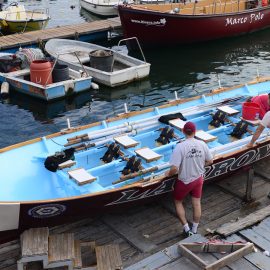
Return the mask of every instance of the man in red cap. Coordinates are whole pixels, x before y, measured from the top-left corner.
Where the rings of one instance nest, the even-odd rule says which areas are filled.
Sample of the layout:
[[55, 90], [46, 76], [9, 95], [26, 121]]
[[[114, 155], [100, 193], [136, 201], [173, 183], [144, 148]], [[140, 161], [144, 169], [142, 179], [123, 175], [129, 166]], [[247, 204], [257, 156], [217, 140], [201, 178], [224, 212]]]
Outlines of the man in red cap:
[[[205, 171], [204, 167], [213, 163], [212, 156], [206, 143], [200, 140], [194, 138], [196, 130], [195, 124], [191, 122], [187, 122], [184, 126], [183, 130], [186, 140], [176, 145], [170, 160], [171, 168], [166, 174], [169, 177], [178, 173], [178, 179], [175, 184], [173, 195], [177, 214], [182, 224], [185, 235], [189, 236], [197, 232], [198, 227], [201, 215], [201, 200], [203, 181], [203, 175]], [[190, 193], [192, 197], [193, 217], [193, 221], [192, 228], [190, 228], [185, 215], [185, 210], [183, 204], [183, 199]]]

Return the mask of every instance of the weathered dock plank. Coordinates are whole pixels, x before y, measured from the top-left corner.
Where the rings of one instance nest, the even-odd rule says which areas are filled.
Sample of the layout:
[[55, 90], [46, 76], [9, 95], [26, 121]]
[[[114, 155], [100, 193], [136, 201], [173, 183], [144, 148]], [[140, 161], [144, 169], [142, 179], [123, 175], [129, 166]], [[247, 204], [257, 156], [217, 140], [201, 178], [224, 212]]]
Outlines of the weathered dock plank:
[[227, 236], [236, 232], [247, 227], [259, 222], [268, 216], [270, 216], [270, 206], [268, 206], [255, 212], [233, 223], [228, 223], [223, 226], [222, 226], [216, 230], [217, 233], [222, 235]]
[[0, 36], [0, 50], [5, 50], [14, 48], [19, 46], [23, 46], [36, 44], [42, 41], [46, 41], [52, 38], [76, 38], [79, 36], [83, 36], [95, 33], [102, 32], [107, 32], [105, 31], [120, 29], [121, 27], [120, 19], [118, 18], [97, 21], [89, 22], [85, 22], [80, 24], [63, 26], [41, 30], [17, 34], [4, 36]]
[[[241, 259], [236, 262], [233, 263], [241, 266], [240, 267], [240, 268], [235, 270], [240, 270], [244, 269], [247, 270], [251, 268], [253, 270], [253, 268], [254, 266], [256, 270], [258, 269], [263, 270], [270, 270], [270, 258], [262, 254], [262, 252], [258, 251], [259, 252], [254, 252], [245, 256]], [[237, 241], [241, 241], [245, 240], [241, 237], [235, 234], [234, 234], [227, 238], [227, 241], [233, 241], [231, 242]], [[246, 264], [247, 266], [248, 264], [249, 268], [244, 268]], [[243, 262], [243, 260], [245, 261], [247, 262]], [[240, 263], [242, 262], [243, 264]]]
[[120, 216], [116, 219], [111, 215], [107, 215], [102, 218], [105, 223], [109, 226], [111, 227], [111, 229], [115, 231], [127, 240], [130, 244], [134, 246], [142, 252], [149, 252], [152, 250], [157, 248], [157, 246], [138, 232], [137, 230], [132, 227], [126, 222], [125, 218]]

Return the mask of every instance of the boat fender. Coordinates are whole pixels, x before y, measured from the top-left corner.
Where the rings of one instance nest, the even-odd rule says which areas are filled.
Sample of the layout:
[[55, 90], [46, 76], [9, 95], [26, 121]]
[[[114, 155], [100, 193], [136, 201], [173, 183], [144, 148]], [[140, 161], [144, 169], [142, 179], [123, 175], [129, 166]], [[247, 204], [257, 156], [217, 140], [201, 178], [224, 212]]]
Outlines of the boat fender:
[[63, 151], [59, 152], [57, 152], [52, 156], [48, 156], [45, 161], [44, 164], [45, 168], [49, 170], [49, 171], [56, 172], [58, 168], [58, 165], [68, 160], [74, 160], [75, 157], [74, 156], [75, 148], [68, 148]]
[[174, 114], [163, 115], [158, 119], [161, 123], [168, 124], [169, 124], [169, 121], [174, 119], [178, 119], [178, 118], [184, 121], [188, 120], [181, 114], [183, 113], [176, 113]]
[[64, 86], [65, 92], [67, 96], [70, 95], [74, 94], [73, 93], [74, 87], [75, 87], [73, 82], [67, 82], [69, 83], [65, 83]]
[[4, 99], [8, 98], [9, 94], [9, 83], [7, 82], [3, 82], [1, 86], [1, 92], [0, 90], [1, 94], [1, 98]]
[[91, 84], [91, 88], [95, 90], [99, 90], [99, 85], [93, 82]]
[[223, 112], [218, 110], [213, 116], [211, 122], [208, 124], [217, 128], [220, 127], [221, 123], [223, 126], [226, 116], [227, 115]]
[[120, 155], [120, 147], [119, 145], [115, 143], [111, 143], [108, 147], [107, 151], [105, 153], [101, 159], [104, 163], [109, 163], [113, 160], [118, 158]]
[[129, 159], [126, 164], [126, 165], [122, 171], [121, 171], [123, 175], [127, 175], [131, 173], [137, 172], [142, 169], [141, 163], [142, 165], [142, 160], [140, 158], [136, 158], [136, 156], [135, 155], [130, 158]]
[[157, 142], [163, 144], [161, 145], [165, 145], [171, 142], [169, 141], [174, 138], [174, 129], [170, 127], [166, 127], [164, 128], [163, 128], [160, 135], [156, 140]]
[[232, 132], [230, 135], [237, 138], [238, 139], [240, 139], [243, 135], [244, 134], [247, 132], [248, 125], [249, 124], [243, 121], [241, 121], [237, 123]]

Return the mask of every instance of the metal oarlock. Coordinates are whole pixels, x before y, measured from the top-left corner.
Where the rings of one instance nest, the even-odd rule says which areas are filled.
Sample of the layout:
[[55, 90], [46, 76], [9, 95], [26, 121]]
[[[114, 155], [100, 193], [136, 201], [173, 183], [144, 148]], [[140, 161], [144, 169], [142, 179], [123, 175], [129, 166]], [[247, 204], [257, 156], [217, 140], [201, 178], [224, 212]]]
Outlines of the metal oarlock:
[[70, 119], [68, 117], [67, 120], [67, 125], [69, 130], [71, 127], [70, 123]]
[[257, 78], [260, 77], [259, 72], [258, 66], [256, 69], [257, 74]]
[[124, 103], [124, 107], [125, 113], [128, 113], [128, 110], [127, 105], [128, 104]]
[[221, 83], [219, 76], [219, 74], [217, 74], [218, 81], [219, 87], [220, 88], [222, 88]]
[[176, 100], [178, 100], [178, 95], [177, 91], [174, 91], [175, 99]]

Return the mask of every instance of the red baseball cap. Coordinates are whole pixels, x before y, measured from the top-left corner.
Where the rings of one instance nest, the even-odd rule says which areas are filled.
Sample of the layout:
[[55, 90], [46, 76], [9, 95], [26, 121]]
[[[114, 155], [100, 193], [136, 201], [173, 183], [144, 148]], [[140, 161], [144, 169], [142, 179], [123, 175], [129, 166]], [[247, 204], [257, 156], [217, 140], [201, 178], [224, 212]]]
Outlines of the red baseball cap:
[[196, 131], [196, 127], [194, 123], [192, 122], [188, 122], [184, 125], [183, 130], [183, 132], [188, 134], [193, 133], [197, 132]]

